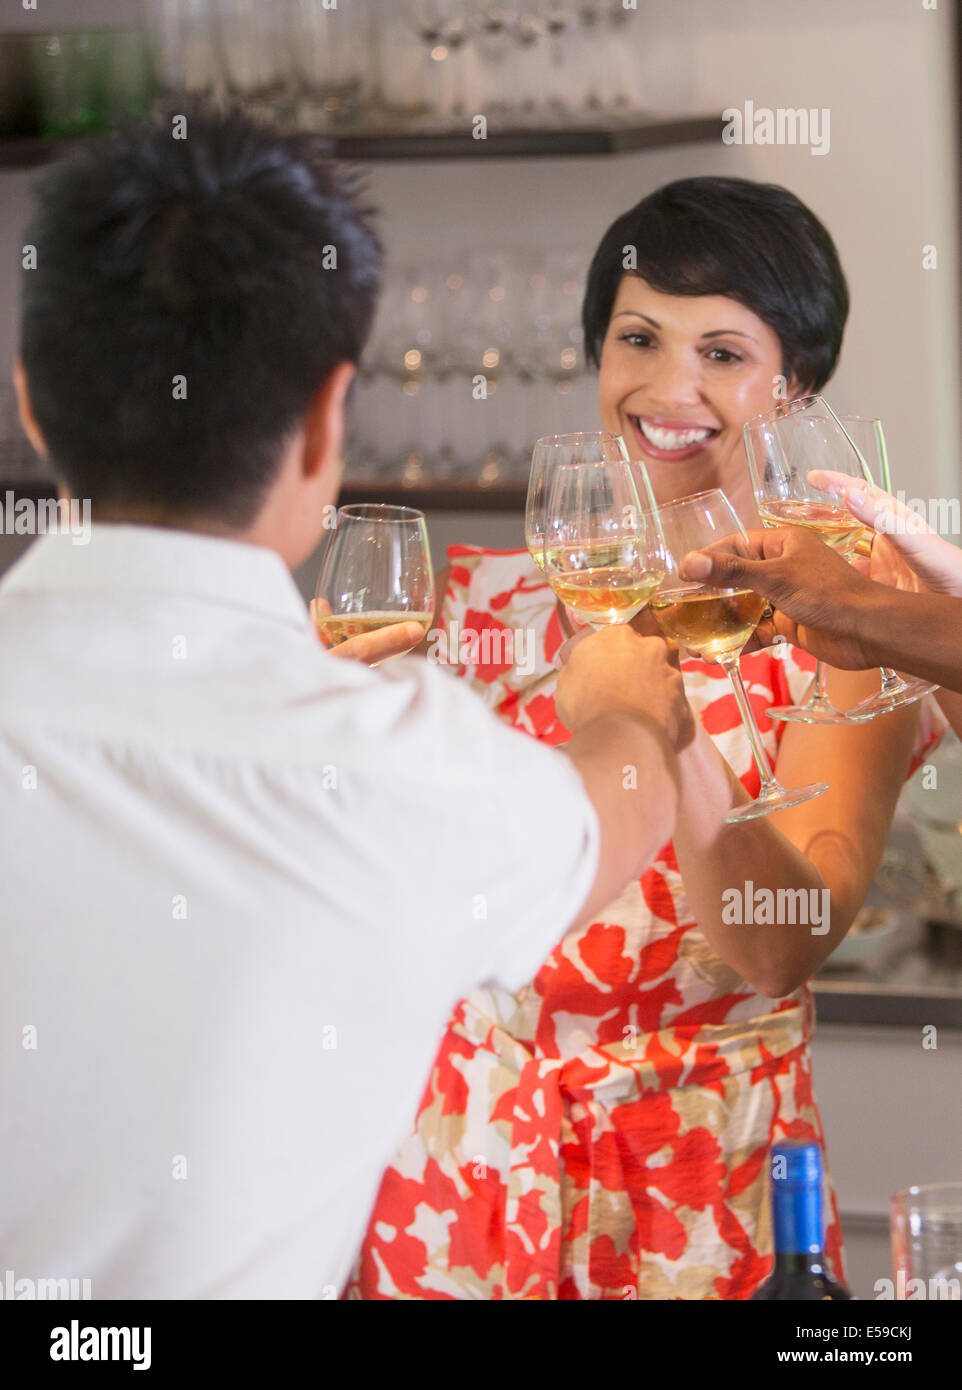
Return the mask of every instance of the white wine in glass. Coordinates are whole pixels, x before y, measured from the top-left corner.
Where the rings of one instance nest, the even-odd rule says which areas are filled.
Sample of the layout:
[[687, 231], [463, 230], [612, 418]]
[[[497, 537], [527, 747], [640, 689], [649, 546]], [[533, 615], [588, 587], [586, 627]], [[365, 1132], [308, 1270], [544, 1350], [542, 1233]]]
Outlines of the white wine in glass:
[[425, 634], [430, 630], [433, 615], [429, 613], [397, 613], [385, 611], [360, 614], [328, 614], [320, 612], [315, 616], [315, 623], [326, 645], [333, 648], [350, 639], [382, 628], [406, 622], [417, 622]]
[[773, 500], [757, 500], [759, 515], [765, 525], [775, 528], [788, 525], [809, 530], [821, 540], [839, 553], [846, 556], [854, 552], [865, 528], [861, 522], [842, 505], [789, 498]]
[[[838, 553], [850, 558], [863, 535], [864, 525], [834, 496], [814, 488], [808, 481], [808, 473], [817, 468], [830, 468], [860, 479], [865, 474], [860, 456], [834, 411], [821, 396], [811, 396], [784, 403], [771, 412], [753, 418], [744, 425], [743, 436], [758, 512], [764, 525], [771, 528], [790, 526], [809, 530]], [[817, 660], [812, 692], [805, 704], [773, 707], [768, 715], [784, 721], [816, 724], [851, 724], [849, 714], [836, 708], [827, 693], [825, 664]]]
[[665, 634], [680, 645], [716, 662], [733, 653], [737, 656], [755, 630], [765, 606], [764, 598], [752, 590], [734, 590], [722, 591], [700, 587], [676, 589], [663, 589], [651, 603], [651, 610]]
[[688, 551], [708, 548], [724, 537], [745, 536], [745, 531], [724, 492], [714, 489], [661, 505], [659, 511], [666, 563], [666, 578], [649, 605], [652, 614], [667, 637], [704, 657], [721, 665], [728, 676], [761, 782], [758, 797], [722, 818], [727, 823], [737, 823], [800, 804], [829, 790], [827, 784], [821, 783], [786, 789], [777, 782], [762, 741], [740, 672], [740, 653], [758, 624], [766, 603], [762, 596], [749, 589], [722, 590], [683, 581], [677, 571]]
[[543, 545], [544, 572], [552, 589], [562, 603], [582, 621], [596, 627], [628, 622], [645, 606], [664, 578], [665, 564], [659, 529], [651, 513], [642, 508], [631, 463], [619, 458], [605, 462], [558, 463], [552, 468], [547, 488]]
[[623, 436], [602, 431], [597, 432], [581, 432], [546, 436], [537, 440], [533, 449], [525, 509], [525, 540], [532, 558], [540, 568], [544, 569], [544, 530], [548, 483], [558, 464], [601, 463], [627, 463], [629, 458]]
[[433, 621], [435, 598], [434, 577], [424, 513], [413, 508], [383, 504], [358, 504], [338, 508], [335, 526], [322, 559], [312, 614], [322, 641], [330, 648], [359, 635], [404, 622], [417, 622], [426, 634]]

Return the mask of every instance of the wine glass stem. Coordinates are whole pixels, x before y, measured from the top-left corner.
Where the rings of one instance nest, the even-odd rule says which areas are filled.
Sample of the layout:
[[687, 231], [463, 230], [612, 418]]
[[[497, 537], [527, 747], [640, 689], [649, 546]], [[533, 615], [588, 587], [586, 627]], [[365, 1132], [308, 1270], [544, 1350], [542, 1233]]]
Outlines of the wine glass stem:
[[729, 678], [739, 712], [749, 739], [752, 755], [761, 779], [761, 793], [778, 786], [773, 770], [762, 743], [756, 720], [741, 676], [739, 654], [734, 654], [728, 657], [720, 657], [719, 661]]
[[882, 680], [881, 691], [878, 693], [883, 696], [892, 694], [902, 686], [902, 682], [897, 672], [890, 668], [879, 668]]
[[815, 674], [813, 693], [810, 704], [828, 703], [827, 676], [825, 664], [821, 660], [817, 660]]

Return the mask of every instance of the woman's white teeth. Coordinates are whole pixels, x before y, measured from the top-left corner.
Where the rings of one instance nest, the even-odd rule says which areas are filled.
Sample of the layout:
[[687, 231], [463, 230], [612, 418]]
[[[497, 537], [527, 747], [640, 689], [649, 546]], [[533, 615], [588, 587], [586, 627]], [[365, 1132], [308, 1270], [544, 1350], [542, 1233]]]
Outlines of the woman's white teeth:
[[645, 438], [655, 447], [667, 451], [687, 448], [708, 438], [714, 431], [710, 429], [702, 428], [680, 431], [657, 427], [639, 418], [640, 427]]

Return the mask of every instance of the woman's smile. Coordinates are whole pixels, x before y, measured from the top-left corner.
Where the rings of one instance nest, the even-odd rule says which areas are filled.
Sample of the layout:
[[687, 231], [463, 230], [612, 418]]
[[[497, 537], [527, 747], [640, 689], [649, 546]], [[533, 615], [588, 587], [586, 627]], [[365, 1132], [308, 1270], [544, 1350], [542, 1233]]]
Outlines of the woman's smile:
[[717, 427], [676, 420], [666, 421], [653, 416], [628, 414], [627, 418], [642, 452], [653, 458], [665, 461], [680, 461], [695, 457], [711, 439], [715, 438], [720, 432]]

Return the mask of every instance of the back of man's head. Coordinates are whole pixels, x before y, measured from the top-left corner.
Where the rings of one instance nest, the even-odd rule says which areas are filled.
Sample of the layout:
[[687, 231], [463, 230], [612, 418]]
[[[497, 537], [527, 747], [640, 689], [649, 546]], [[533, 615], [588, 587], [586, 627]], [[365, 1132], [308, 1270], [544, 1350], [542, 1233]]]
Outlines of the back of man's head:
[[20, 347], [33, 409], [55, 471], [72, 492], [115, 514], [143, 507], [175, 524], [179, 517], [243, 528], [255, 518], [280, 465], [285, 441], [301, 421], [317, 388], [339, 362], [357, 362], [370, 328], [378, 290], [380, 250], [363, 211], [317, 139], [279, 136], [238, 114], [200, 112], [141, 131], [117, 135], [71, 156], [43, 179], [26, 243], [36, 247], [36, 268], [23, 270]]

